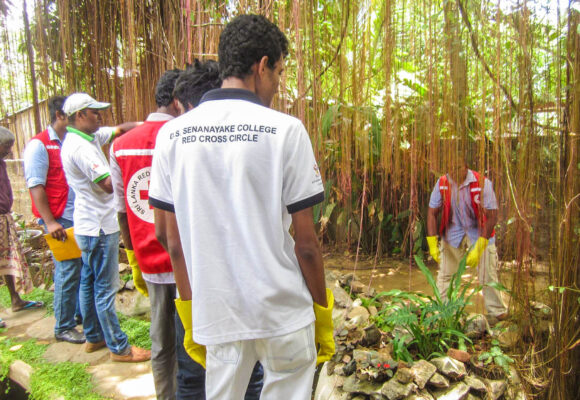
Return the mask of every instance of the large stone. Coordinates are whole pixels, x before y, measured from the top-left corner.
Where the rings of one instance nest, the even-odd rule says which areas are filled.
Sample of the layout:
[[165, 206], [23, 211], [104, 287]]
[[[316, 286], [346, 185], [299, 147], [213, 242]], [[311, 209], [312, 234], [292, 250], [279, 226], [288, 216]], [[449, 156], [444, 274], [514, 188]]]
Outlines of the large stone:
[[437, 357], [439, 358], [432, 359], [431, 363], [436, 366], [438, 371], [442, 374], [452, 379], [457, 380], [463, 378], [466, 374], [466, 370], [465, 365], [461, 362], [453, 359], [449, 357]]
[[54, 340], [54, 329], [56, 321], [53, 315], [44, 318], [30, 324], [26, 330], [26, 334], [27, 336], [41, 340], [47, 340], [51, 341]]
[[507, 330], [500, 332], [496, 339], [499, 341], [500, 347], [507, 349], [515, 347], [519, 343], [521, 339], [519, 332], [510, 328], [509, 327]]
[[539, 316], [543, 318], [550, 319], [553, 312], [551, 308], [547, 305], [543, 303], [535, 301], [531, 301], [530, 304], [532, 308]]
[[501, 380], [486, 380], [487, 387], [489, 388], [488, 395], [491, 400], [496, 400], [500, 398], [504, 393], [505, 392], [507, 387], [507, 383], [505, 381]]
[[335, 304], [335, 309], [336, 307], [343, 308], [350, 308], [352, 305], [353, 301], [350, 296], [342, 287], [336, 285], [332, 287], [331, 288], [331, 289], [333, 293]]
[[357, 320], [357, 324], [366, 324], [366, 322], [368, 322], [370, 315], [368, 311], [365, 307], [361, 306], [357, 306], [359, 307], [353, 307], [350, 311], [347, 316], [350, 320]]
[[428, 384], [436, 388], [448, 388], [449, 386], [449, 381], [442, 375], [436, 372], [435, 372], [431, 378], [430, 378]]
[[417, 390], [417, 386], [413, 383], [406, 384], [402, 384], [395, 379], [391, 379], [385, 383], [382, 387], [381, 392], [388, 400], [399, 400], [405, 398]]
[[471, 356], [467, 351], [460, 350], [458, 349], [451, 348], [447, 350], [447, 355], [452, 358], [456, 360], [461, 362], [466, 363], [468, 362]]
[[467, 385], [474, 391], [481, 393], [486, 393], [487, 389], [484, 382], [480, 379], [478, 377], [472, 376], [465, 376], [463, 382]]
[[342, 388], [344, 392], [353, 393], [357, 393], [364, 394], [370, 396], [376, 395], [381, 393], [382, 383], [377, 383], [370, 381], [363, 381], [356, 379], [356, 375], [352, 375], [345, 380]]
[[364, 331], [364, 337], [363, 341], [364, 345], [368, 346], [372, 346], [380, 343], [381, 338], [382, 336], [380, 330], [375, 326], [377, 325], [373, 324], [363, 329], [365, 330]]
[[154, 398], [155, 390], [150, 362], [142, 363], [118, 363], [109, 361], [86, 369], [93, 375], [93, 382], [98, 393], [105, 397], [118, 399], [122, 398], [129, 399]]
[[486, 318], [483, 314], [479, 314], [471, 313], [467, 318], [467, 323], [465, 329], [466, 335], [470, 338], [476, 338], [481, 337], [487, 332], [492, 331]]
[[396, 379], [400, 382], [399, 383], [405, 384], [409, 383], [413, 381], [413, 374], [410, 368], [399, 368], [396, 373], [394, 377]]
[[393, 337], [397, 337], [401, 338], [405, 337], [404, 344], [406, 347], [412, 340], [413, 342], [413, 335], [406, 329], [398, 325], [396, 325], [391, 333], [392, 333]]
[[356, 363], [358, 368], [365, 368], [372, 365], [376, 364], [378, 360], [378, 352], [372, 350], [362, 349], [358, 348], [353, 351], [353, 358]]
[[424, 360], [419, 360], [410, 368], [414, 378], [414, 381], [420, 389], [424, 389], [425, 386], [434, 373], [436, 373], [437, 368], [432, 364]]
[[115, 300], [115, 306], [117, 311], [125, 315], [130, 316], [136, 316], [145, 314], [150, 311], [150, 302], [149, 298], [142, 295], [136, 290], [125, 290], [118, 293]]
[[131, 266], [129, 264], [120, 262], [118, 266], [119, 272], [119, 273], [123, 273], [127, 271], [128, 273], [131, 269]]
[[367, 287], [368, 286], [359, 281], [352, 281], [351, 284], [351, 289], [352, 293], [358, 294], [363, 293], [366, 289]]
[[314, 400], [344, 400], [348, 397], [348, 393], [344, 392], [341, 388], [344, 383], [344, 378], [336, 375], [328, 375], [327, 368], [322, 367], [318, 380], [314, 396]]
[[413, 394], [405, 399], [408, 400], [435, 400], [433, 396], [426, 390], [422, 389], [419, 393]]
[[462, 382], [459, 382], [454, 384], [448, 389], [444, 391], [435, 393], [436, 400], [465, 400], [468, 395], [469, 391], [469, 386]]

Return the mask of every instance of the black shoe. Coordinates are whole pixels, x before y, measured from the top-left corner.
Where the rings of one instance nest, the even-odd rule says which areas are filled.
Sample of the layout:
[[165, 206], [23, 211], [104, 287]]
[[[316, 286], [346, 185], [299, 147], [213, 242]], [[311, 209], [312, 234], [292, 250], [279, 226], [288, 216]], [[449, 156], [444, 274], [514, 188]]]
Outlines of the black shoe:
[[84, 335], [73, 328], [74, 329], [70, 329], [58, 334], [54, 334], [57, 341], [63, 341], [75, 344], [81, 344], [85, 342], [86, 340]]

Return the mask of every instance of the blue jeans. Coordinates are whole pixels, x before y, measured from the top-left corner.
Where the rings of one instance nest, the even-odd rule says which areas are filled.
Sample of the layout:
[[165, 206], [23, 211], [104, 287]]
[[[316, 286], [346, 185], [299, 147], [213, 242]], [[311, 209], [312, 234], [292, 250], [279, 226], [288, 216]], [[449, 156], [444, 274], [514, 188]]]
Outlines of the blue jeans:
[[[53, 256], [54, 266], [55, 266], [53, 278], [54, 284], [54, 310], [56, 322], [54, 332], [58, 334], [76, 327], [75, 315], [80, 315], [79, 292], [82, 264], [82, 259], [78, 258], [62, 261], [56, 261]], [[55, 220], [65, 228], [73, 227], [73, 222], [67, 219], [60, 218]], [[46, 225], [42, 219], [38, 221], [44, 228], [45, 232], [48, 232]]]
[[80, 298], [81, 310], [83, 318], [83, 329], [88, 342], [93, 343], [105, 340], [107, 346], [112, 353], [123, 354], [129, 349], [128, 336], [121, 330], [115, 307], [115, 297], [119, 287], [118, 255], [119, 243], [119, 232], [107, 235], [101, 231], [98, 237], [75, 235], [78, 245], [82, 252], [82, 260], [83, 264], [81, 275]]
[[[177, 312], [175, 312], [176, 348], [178, 366], [177, 375], [177, 387], [176, 400], [184, 400], [188, 399], [205, 400], [205, 369], [194, 361], [187, 353], [183, 345], [184, 337], [184, 328]], [[245, 400], [259, 400], [263, 384], [263, 370], [262, 366], [259, 362], [255, 364], [245, 396]]]

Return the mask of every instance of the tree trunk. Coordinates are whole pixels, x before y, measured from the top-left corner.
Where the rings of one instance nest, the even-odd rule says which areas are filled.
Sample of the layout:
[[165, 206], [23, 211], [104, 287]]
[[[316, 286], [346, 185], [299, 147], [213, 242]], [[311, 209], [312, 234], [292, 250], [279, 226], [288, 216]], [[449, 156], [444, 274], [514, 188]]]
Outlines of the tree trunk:
[[25, 36], [27, 53], [29, 61], [30, 71], [30, 80], [32, 92], [34, 122], [35, 126], [35, 131], [39, 133], [42, 129], [38, 105], [38, 95], [36, 77], [34, 57], [33, 49], [31, 39], [31, 35], [27, 11], [27, 7], [26, 0], [23, 0], [23, 16], [25, 31]]

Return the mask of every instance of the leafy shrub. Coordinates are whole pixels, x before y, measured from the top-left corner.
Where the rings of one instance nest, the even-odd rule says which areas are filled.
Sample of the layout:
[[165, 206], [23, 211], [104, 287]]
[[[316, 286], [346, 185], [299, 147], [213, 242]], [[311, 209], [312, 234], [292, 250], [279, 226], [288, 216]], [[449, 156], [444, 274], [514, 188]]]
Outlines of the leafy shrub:
[[378, 326], [384, 329], [399, 326], [408, 332], [413, 338], [404, 351], [402, 347], [407, 337], [395, 335], [395, 340], [393, 344], [395, 356], [406, 361], [411, 357], [408, 348], [415, 347], [420, 357], [427, 359], [444, 354], [448, 348], [458, 345], [464, 346], [465, 342], [471, 343], [470, 339], [463, 333], [462, 321], [465, 316], [465, 307], [470, 304], [470, 298], [481, 289], [481, 285], [477, 287], [473, 293], [467, 294], [471, 282], [463, 283], [461, 278], [466, 268], [466, 256], [462, 259], [457, 271], [453, 276], [447, 292], [447, 299], [443, 300], [437, 287], [433, 276], [420, 257], [415, 256], [415, 260], [419, 268], [426, 278], [434, 293], [433, 296], [417, 293], [394, 290], [379, 293], [373, 300], [382, 297], [390, 297], [391, 304], [382, 309], [375, 318]]
[[489, 351], [481, 353], [478, 358], [478, 360], [483, 361], [486, 366], [492, 362], [503, 369], [506, 374], [509, 374], [509, 364], [514, 362], [514, 360], [503, 352], [499, 346], [499, 341], [495, 339], [492, 342], [492, 346]]

